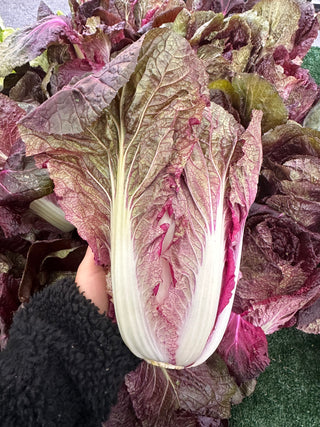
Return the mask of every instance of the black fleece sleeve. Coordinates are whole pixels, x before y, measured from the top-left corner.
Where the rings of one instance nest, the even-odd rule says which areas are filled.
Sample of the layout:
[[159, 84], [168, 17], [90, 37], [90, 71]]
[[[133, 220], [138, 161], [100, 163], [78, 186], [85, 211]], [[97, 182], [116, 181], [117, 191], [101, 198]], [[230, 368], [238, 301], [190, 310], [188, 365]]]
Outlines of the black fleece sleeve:
[[16, 313], [10, 332], [7, 347], [0, 354], [0, 426], [10, 427], [65, 426], [100, 426], [102, 421], [107, 419], [111, 407], [116, 401], [117, 393], [125, 374], [136, 367], [139, 361], [126, 347], [121, 339], [117, 327], [107, 318], [98, 312], [97, 307], [80, 294], [74, 282], [66, 279], [49, 286], [34, 296], [31, 301]]

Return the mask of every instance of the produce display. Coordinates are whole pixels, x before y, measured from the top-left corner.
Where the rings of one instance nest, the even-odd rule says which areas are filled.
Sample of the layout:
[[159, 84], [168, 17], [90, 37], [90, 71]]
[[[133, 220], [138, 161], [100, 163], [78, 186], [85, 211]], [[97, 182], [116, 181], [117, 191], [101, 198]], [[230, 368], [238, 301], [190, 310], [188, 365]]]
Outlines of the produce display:
[[0, 25], [0, 348], [4, 348], [14, 311], [36, 291], [62, 277], [74, 275], [89, 243], [97, 262], [107, 268], [107, 290], [111, 302], [108, 314], [117, 322], [124, 342], [142, 361], [138, 368], [126, 376], [117, 402], [104, 426], [223, 426], [230, 417], [231, 407], [253, 393], [258, 377], [269, 365], [267, 336], [283, 328], [297, 328], [307, 334], [320, 334], [320, 109], [319, 48], [311, 47], [318, 35], [319, 22], [312, 3], [303, 0], [155, 1], [96, 0], [82, 1], [70, 0], [70, 16], [54, 13], [41, 2], [37, 21], [28, 27], [13, 30]]

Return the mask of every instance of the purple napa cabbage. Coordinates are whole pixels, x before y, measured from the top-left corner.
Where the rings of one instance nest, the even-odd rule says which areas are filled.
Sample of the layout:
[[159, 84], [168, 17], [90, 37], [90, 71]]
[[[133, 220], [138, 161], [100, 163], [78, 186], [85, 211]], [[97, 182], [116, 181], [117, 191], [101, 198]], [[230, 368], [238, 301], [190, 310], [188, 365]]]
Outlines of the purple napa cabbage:
[[272, 333], [283, 327], [293, 326], [296, 322], [296, 317], [299, 311], [314, 303], [320, 296], [318, 265], [320, 261], [320, 234], [307, 229], [286, 216], [264, 206], [256, 207], [257, 213], [251, 214], [247, 221], [244, 239], [241, 266], [242, 277], [239, 281], [233, 309], [254, 325], [261, 327], [266, 334]]
[[264, 158], [261, 174], [261, 183], [259, 193], [259, 201], [284, 214], [312, 232], [319, 233], [320, 227], [320, 215], [319, 211], [320, 197], [319, 185], [320, 179], [320, 132], [309, 128], [300, 126], [292, 121], [277, 127], [263, 136]]
[[118, 324], [123, 340], [137, 356], [154, 363], [183, 367], [200, 365], [215, 351], [223, 335], [228, 322], [239, 272], [242, 238], [246, 217], [255, 197], [261, 162], [261, 112], [255, 110], [247, 130], [221, 107], [208, 101], [206, 74], [202, 64], [184, 38], [167, 29], [154, 29], [121, 53], [98, 74], [89, 76], [62, 90], [23, 119], [20, 128], [29, 153], [34, 155], [39, 164], [46, 164], [55, 185], [55, 191], [69, 221], [77, 227], [81, 236], [88, 241], [100, 263], [111, 264], [112, 294]]

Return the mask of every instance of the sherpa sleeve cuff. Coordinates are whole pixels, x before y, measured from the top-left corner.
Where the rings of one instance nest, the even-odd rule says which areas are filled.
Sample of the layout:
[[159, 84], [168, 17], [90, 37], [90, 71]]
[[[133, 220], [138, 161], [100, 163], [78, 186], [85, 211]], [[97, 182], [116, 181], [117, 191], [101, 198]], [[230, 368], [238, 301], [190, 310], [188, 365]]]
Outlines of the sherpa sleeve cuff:
[[[42, 425], [47, 420], [52, 422], [55, 418], [59, 426], [85, 425], [89, 426], [107, 419], [111, 406], [116, 402], [117, 394], [125, 374], [136, 367], [140, 361], [125, 346], [120, 336], [117, 326], [99, 312], [97, 307], [82, 295], [73, 280], [65, 279], [45, 288], [33, 296], [32, 300], [16, 313], [10, 333], [7, 347], [0, 355], [0, 408], [6, 408], [18, 417], [22, 412], [25, 425], [29, 425], [26, 418], [30, 416], [31, 425]], [[6, 426], [11, 426], [8, 417]], [[14, 417], [11, 425], [16, 425]]]

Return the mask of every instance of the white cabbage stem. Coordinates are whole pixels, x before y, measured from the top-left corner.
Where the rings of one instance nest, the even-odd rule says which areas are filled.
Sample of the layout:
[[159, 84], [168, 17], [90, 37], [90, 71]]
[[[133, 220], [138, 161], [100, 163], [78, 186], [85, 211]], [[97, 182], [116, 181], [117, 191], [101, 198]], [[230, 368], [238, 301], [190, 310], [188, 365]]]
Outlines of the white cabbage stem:
[[31, 202], [29, 206], [30, 210], [42, 218], [55, 227], [64, 232], [68, 232], [72, 231], [75, 227], [71, 223], [66, 220], [65, 215], [62, 209], [58, 206], [49, 200], [45, 197], [38, 199]]

